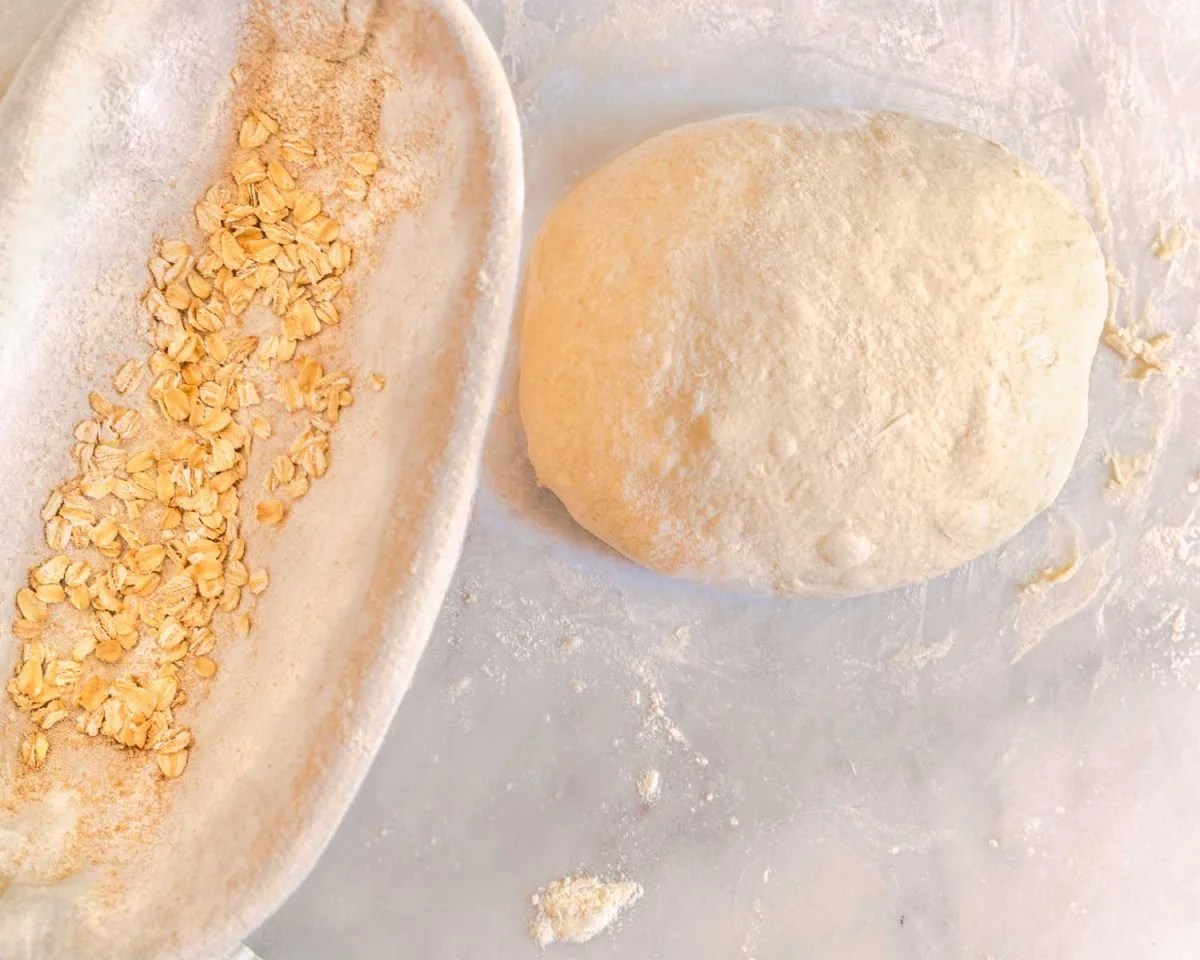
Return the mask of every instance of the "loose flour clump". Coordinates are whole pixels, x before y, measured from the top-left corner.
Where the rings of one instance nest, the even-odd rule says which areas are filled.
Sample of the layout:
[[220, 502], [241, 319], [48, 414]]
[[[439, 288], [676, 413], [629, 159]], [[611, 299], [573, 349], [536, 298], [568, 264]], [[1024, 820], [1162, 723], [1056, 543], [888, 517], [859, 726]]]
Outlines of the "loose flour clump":
[[651, 768], [641, 772], [637, 779], [637, 789], [642, 802], [648, 806], [652, 805], [660, 798], [662, 787], [661, 775], [659, 770]]
[[594, 876], [581, 875], [553, 881], [532, 897], [536, 914], [530, 928], [530, 938], [542, 948], [554, 942], [582, 943], [590, 940], [611, 924], [622, 911], [640, 899], [644, 891], [640, 884], [632, 882], [605, 882]]

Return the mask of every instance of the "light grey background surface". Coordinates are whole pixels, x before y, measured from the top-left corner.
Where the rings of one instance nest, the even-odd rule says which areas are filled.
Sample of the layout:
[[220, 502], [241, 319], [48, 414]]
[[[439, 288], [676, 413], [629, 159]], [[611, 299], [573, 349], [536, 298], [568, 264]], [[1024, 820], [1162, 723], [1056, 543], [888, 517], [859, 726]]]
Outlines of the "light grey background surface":
[[[501, 403], [465, 556], [413, 688], [351, 813], [310, 879], [249, 943], [268, 960], [401, 957], [440, 960], [535, 956], [526, 936], [531, 892], [576, 868], [641, 881], [647, 893], [616, 930], [581, 948], [549, 948], [579, 958], [879, 958], [1184, 958], [1196, 955], [1200, 885], [1200, 646], [1192, 604], [1198, 596], [1196, 392], [1188, 376], [1139, 388], [1120, 381], [1116, 359], [1102, 351], [1093, 380], [1093, 424], [1074, 476], [1057, 507], [1004, 550], [927, 586], [857, 601], [788, 603], [721, 595], [642, 572], [577, 533], [554, 503], [531, 487], [513, 409]], [[637, 3], [480, 0], [477, 6], [509, 69], [526, 126], [531, 230], [570, 183], [620, 149], [675, 123], [730, 110], [787, 102], [907, 109], [983, 132], [1028, 158], [1092, 212], [1080, 146], [1112, 208], [1114, 264], [1127, 279], [1121, 303], [1150, 304], [1149, 327], [1177, 330], [1176, 358], [1194, 358], [1196, 250], [1170, 268], [1145, 254], [1158, 223], [1200, 211], [1194, 159], [1200, 112], [1200, 21], [1188, 0], [1072, 0], [1055, 6], [1007, 0], [807, 0]], [[1105, 490], [1105, 452], [1159, 451], [1152, 472], [1121, 498]], [[1018, 584], [1064, 557], [1075, 539], [1086, 556], [1073, 580], [1018, 603]], [[647, 809], [634, 782], [649, 767], [662, 771], [663, 799]], [[0, 54], [19, 49], [20, 29], [1, 29]]]

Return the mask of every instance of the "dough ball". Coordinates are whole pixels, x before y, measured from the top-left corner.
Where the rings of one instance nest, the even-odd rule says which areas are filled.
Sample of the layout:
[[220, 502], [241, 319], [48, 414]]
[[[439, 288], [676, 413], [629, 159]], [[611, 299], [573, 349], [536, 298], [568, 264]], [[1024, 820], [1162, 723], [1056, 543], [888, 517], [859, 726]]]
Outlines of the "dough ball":
[[1088, 222], [1042, 176], [996, 144], [950, 127], [896, 114], [782, 109], [692, 125], [663, 134], [620, 156], [581, 183], [549, 216], [532, 251], [522, 331], [520, 409], [535, 472], [582, 526], [630, 558], [658, 571], [793, 595], [848, 596], [910, 584], [941, 574], [1005, 542], [1050, 504], [1064, 484], [1086, 430], [1089, 372], [1108, 305], [1104, 258]]

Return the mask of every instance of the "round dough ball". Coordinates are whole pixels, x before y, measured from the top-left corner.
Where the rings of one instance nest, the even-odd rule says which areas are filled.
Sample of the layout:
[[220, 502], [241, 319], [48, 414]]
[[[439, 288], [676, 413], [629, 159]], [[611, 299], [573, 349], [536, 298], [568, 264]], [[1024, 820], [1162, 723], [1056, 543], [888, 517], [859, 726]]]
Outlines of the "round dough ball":
[[953, 128], [897, 114], [782, 109], [687, 126], [656, 137], [614, 160], [581, 183], [548, 217], [532, 253], [523, 322], [520, 409], [536, 474], [582, 526], [633, 560], [659, 571], [794, 595], [848, 596], [922, 581], [954, 568], [1009, 539], [1052, 502], [1066, 480], [1086, 429], [1088, 378], [1108, 303], [1104, 259], [1088, 222], [1041, 175], [994, 143]]

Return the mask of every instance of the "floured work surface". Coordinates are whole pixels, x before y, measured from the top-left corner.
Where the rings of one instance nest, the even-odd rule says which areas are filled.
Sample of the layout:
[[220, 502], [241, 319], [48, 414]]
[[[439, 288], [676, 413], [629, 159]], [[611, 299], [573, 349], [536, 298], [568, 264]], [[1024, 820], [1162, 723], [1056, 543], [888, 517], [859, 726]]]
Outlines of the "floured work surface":
[[85, 4], [40, 46], [0, 109], [8, 183], [0, 208], [8, 229], [0, 248], [4, 444], [0, 472], [7, 480], [3, 589], [13, 605], [12, 641], [3, 645], [7, 692], [0, 727], [0, 954], [6, 957], [170, 957], [223, 946], [264, 915], [308, 869], [346, 805], [412, 673], [458, 552], [509, 315], [519, 195], [514, 124], [496, 71], [462, 16], [417, 3], [314, 4], [277, 0], [196, 12], [188, 4], [97, 2]]
[[[433, 959], [536, 955], [528, 940], [529, 898], [554, 878], [583, 875], [640, 884], [645, 894], [585, 945], [548, 945], [546, 958], [972, 958], [1190, 956], [1196, 942], [1200, 701], [1200, 510], [1196, 432], [1196, 244], [1165, 261], [1154, 253], [1160, 230], [1200, 217], [1200, 191], [1192, 172], [1200, 120], [1190, 102], [1200, 29], [1192, 10], [1177, 3], [978, 3], [692, 0], [479, 3], [502, 49], [526, 125], [530, 232], [572, 183], [647, 136], [702, 117], [789, 104], [901, 110], [956, 124], [1002, 143], [1064, 188], [1105, 240], [1121, 296], [1112, 324], [1135, 333], [1102, 345], [1092, 376], [1091, 426], [1079, 461], [1057, 506], [1001, 552], [922, 587], [851, 602], [768, 602], [708, 591], [649, 574], [597, 547], [530, 480], [514, 407], [500, 403], [478, 510], [456, 587], [404, 711], [406, 730], [391, 737], [342, 832], [311, 879], [251, 943], [263, 955], [311, 960], [341, 952], [379, 955], [401, 935], [409, 953]], [[660, 772], [658, 800], [647, 806], [637, 787], [643, 770]]]

